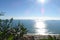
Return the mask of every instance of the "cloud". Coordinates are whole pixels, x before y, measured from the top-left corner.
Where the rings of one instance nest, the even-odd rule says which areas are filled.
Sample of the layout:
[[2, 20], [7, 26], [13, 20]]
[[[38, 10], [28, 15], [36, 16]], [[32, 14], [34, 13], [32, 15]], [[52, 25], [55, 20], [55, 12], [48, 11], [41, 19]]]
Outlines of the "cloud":
[[26, 17], [22, 16], [24, 17], [14, 17], [14, 19], [25, 19], [23, 20], [27, 19], [36, 20], [60, 20], [60, 18], [56, 17], [44, 17], [46, 16], [42, 17]]

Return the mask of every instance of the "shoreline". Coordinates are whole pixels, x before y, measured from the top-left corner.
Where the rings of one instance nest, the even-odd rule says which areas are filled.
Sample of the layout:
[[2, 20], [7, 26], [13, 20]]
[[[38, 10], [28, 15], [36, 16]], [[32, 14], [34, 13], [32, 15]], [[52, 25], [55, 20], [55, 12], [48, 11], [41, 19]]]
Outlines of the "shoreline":
[[27, 34], [24, 35], [60, 35], [60, 34], [38, 34], [27, 33]]
[[60, 39], [60, 34], [44, 34], [46, 35], [41, 34], [37, 35], [38, 34], [34, 35], [30, 34], [31, 35], [28, 34], [26, 34], [23, 36], [29, 39], [33, 39], [34, 37], [35, 40], [44, 39], [48, 39], [49, 36], [54, 37], [52, 38], [56, 37], [56, 39]]

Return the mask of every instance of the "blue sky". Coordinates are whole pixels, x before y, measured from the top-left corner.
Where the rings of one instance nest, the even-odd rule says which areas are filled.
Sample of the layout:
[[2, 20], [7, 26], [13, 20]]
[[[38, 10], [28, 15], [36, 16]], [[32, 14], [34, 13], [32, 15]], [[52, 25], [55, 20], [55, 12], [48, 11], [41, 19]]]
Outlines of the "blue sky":
[[11, 17], [19, 19], [20, 18], [24, 18], [29, 17], [27, 18], [37, 17], [41, 17], [42, 15], [46, 16], [47, 17], [58, 17], [56, 18], [60, 17], [60, 0], [45, 0], [45, 2], [43, 6], [44, 10], [44, 13], [42, 14], [41, 12], [42, 4], [40, 3], [36, 0], [0, 0], [0, 11], [7, 12], [3, 15], [5, 16], [0, 17], [4, 19], [5, 18], [11, 18]]

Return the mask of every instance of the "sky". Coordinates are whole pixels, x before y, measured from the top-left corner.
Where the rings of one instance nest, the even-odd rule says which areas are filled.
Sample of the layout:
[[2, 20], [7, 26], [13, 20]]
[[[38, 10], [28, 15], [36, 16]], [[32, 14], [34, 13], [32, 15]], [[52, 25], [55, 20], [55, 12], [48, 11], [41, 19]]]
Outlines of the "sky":
[[44, 16], [45, 17], [49, 17], [53, 18], [51, 17], [55, 18], [59, 18], [60, 16], [60, 0], [42, 0], [44, 1], [38, 0], [0, 0], [0, 13], [1, 11], [5, 12], [3, 17], [2, 15], [0, 18], [7, 19], [12, 18], [12, 17], [16, 19], [19, 19], [22, 18], [20, 19], [25, 18], [35, 18]]

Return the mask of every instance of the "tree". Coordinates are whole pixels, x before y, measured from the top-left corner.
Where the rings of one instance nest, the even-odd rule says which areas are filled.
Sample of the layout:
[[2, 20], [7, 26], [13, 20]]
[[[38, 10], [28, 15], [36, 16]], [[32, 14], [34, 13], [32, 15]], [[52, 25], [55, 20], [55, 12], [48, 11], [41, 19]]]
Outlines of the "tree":
[[2, 12], [1, 10], [0, 15], [1, 16], [3, 16], [5, 12]]
[[7, 18], [6, 20], [2, 20], [2, 22], [0, 22], [1, 26], [0, 24], [0, 40], [4, 40], [10, 35], [12, 34], [8, 32], [10, 32], [10, 30], [9, 29], [12, 22], [12, 19], [8, 20]]
[[53, 35], [53, 37], [49, 35], [48, 38], [48, 40], [57, 40], [55, 35], [54, 37]]
[[[13, 18], [12, 17], [9, 21], [8, 19], [4, 20], [0, 19], [0, 40], [21, 40], [19, 39], [23, 40], [23, 35], [27, 33], [27, 29], [25, 28], [23, 24], [18, 23], [17, 29], [16, 27], [12, 27], [13, 23], [12, 25]], [[0, 16], [3, 16], [5, 14], [2, 14], [6, 12], [0, 12]]]
[[27, 29], [25, 28], [23, 24], [18, 23], [17, 27], [12, 27], [13, 23], [12, 25], [13, 18], [9, 19], [11, 20], [5, 19], [7, 20], [2, 20], [0, 23], [0, 40], [21, 40], [19, 39], [23, 40], [23, 35], [27, 33]]

